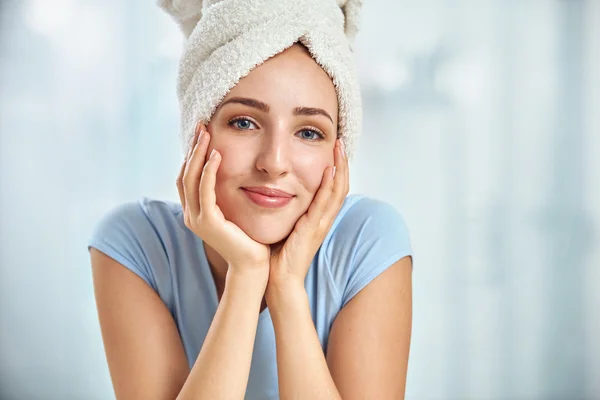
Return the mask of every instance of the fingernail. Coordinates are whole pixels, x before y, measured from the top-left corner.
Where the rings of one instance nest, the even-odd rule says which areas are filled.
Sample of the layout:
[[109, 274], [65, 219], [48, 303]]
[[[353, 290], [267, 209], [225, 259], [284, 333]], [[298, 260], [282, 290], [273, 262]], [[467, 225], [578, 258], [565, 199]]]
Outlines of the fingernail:
[[332, 170], [332, 178], [335, 177], [336, 171], [336, 166], [334, 166]]
[[209, 159], [212, 159], [213, 157], [216, 152], [215, 148], [214, 150], [213, 148], [210, 154]]
[[342, 152], [342, 156], [343, 154], [344, 158], [346, 158], [346, 154], [344, 142], [341, 139], [340, 142], [340, 147]]

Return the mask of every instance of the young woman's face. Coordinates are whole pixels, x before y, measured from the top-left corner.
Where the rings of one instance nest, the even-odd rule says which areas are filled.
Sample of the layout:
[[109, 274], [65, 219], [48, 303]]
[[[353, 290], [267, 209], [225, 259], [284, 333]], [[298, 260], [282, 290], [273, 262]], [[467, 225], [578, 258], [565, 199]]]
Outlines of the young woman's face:
[[[229, 92], [212, 117], [207, 127], [212, 137], [208, 154], [214, 147], [223, 155], [217, 176], [216, 189], [217, 203], [226, 218], [237, 225], [256, 241], [266, 244], [276, 243], [286, 238], [293, 229], [296, 222], [308, 209], [320, 185], [325, 168], [333, 165], [333, 150], [337, 136], [338, 112], [337, 94], [330, 78], [311, 57], [304, 47], [296, 44], [257, 67], [245, 77]], [[274, 189], [285, 193], [272, 193], [267, 189]]]

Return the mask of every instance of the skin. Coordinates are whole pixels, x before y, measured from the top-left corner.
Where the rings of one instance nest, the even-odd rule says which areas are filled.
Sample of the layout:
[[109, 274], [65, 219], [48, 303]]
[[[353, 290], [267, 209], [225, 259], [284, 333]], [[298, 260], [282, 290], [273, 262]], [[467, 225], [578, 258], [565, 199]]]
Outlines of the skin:
[[[222, 160], [218, 169], [215, 188], [217, 203], [225, 218], [239, 227], [253, 240], [268, 245], [280, 242], [290, 234], [299, 218], [306, 212], [320, 186], [325, 169], [333, 165], [334, 151], [337, 136], [338, 114], [337, 93], [327, 73], [312, 58], [304, 46], [296, 44], [290, 48], [266, 61], [241, 80], [226, 96], [212, 117], [206, 129], [210, 134], [209, 155], [213, 148], [221, 154]], [[245, 186], [266, 186], [279, 188], [295, 196], [291, 203], [282, 209], [270, 210], [259, 207], [248, 200], [240, 188]], [[222, 293], [228, 264], [217, 251], [205, 244], [205, 250], [216, 281], [218, 293]], [[269, 112], [228, 100], [246, 98], [258, 100], [269, 107]], [[298, 107], [321, 109], [328, 115], [294, 115], [293, 110]]]
[[[283, 240], [292, 230], [296, 222], [307, 210], [320, 186], [325, 167], [333, 166], [333, 151], [337, 135], [337, 122], [338, 108], [336, 91], [330, 78], [313, 60], [308, 52], [300, 44], [294, 46], [268, 60], [245, 77], [228, 93], [208, 124], [211, 140], [208, 152], [214, 148], [220, 152], [223, 160], [218, 171], [216, 185], [217, 203], [226, 218], [236, 224], [253, 239], [261, 243], [272, 244]], [[264, 185], [276, 187], [295, 196], [294, 200], [283, 209], [269, 210], [259, 207], [248, 201], [239, 188], [245, 186], [259, 186]], [[252, 98], [263, 102], [270, 108], [267, 112], [245, 105], [228, 101], [235, 98]], [[294, 107], [322, 108], [332, 120], [322, 114], [293, 116]], [[246, 118], [242, 120], [230, 122], [233, 118]], [[311, 129], [320, 132], [323, 138]]]
[[[327, 355], [323, 353], [311, 316], [304, 280], [311, 261], [331, 226], [348, 192], [348, 162], [336, 132], [337, 121], [319, 115], [293, 116], [294, 107], [320, 108], [333, 117], [338, 114], [333, 83], [301, 46], [293, 46], [255, 69], [228, 94], [208, 125], [198, 124], [197, 131], [177, 181], [186, 226], [203, 240], [220, 295], [219, 305], [199, 355], [190, 372], [175, 322], [160, 297], [138, 276], [111, 258], [92, 248], [91, 255], [96, 300], [108, 364], [117, 398], [178, 399], [242, 399], [246, 390], [259, 312], [265, 305], [269, 307], [275, 330], [280, 398], [340, 399], [402, 399], [404, 395], [412, 316], [411, 257], [405, 257], [397, 261], [359, 292], [338, 314], [330, 332]], [[292, 202], [281, 210], [261, 210], [244, 198], [239, 187], [256, 185], [275, 186], [295, 195]], [[270, 112], [260, 112], [247, 105], [225, 104], [226, 100], [242, 96], [257, 99], [270, 105]], [[316, 128], [325, 134], [323, 140], [313, 142], [311, 134], [299, 134], [308, 128]], [[235, 130], [227, 123], [242, 114], [254, 124], [240, 123]]]

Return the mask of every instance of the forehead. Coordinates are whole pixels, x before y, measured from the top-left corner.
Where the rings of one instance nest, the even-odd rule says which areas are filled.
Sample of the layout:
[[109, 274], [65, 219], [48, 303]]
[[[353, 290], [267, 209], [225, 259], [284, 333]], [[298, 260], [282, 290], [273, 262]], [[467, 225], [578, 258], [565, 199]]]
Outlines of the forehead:
[[294, 45], [266, 61], [252, 70], [248, 75], [241, 79], [235, 87], [230, 90], [225, 99], [239, 96], [256, 98], [270, 105], [272, 109], [285, 108], [292, 108], [300, 106], [324, 108], [337, 118], [337, 93], [331, 79], [325, 71], [320, 67], [303, 46]]

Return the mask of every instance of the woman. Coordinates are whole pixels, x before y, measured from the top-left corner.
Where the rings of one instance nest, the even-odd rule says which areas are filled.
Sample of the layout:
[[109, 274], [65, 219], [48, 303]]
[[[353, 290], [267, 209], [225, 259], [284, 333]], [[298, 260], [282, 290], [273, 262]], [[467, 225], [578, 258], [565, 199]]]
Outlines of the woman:
[[[115, 208], [100, 221], [89, 243], [97, 305], [108, 364], [116, 396], [120, 399], [244, 399], [292, 398], [307, 399], [357, 398], [394, 399], [404, 398], [411, 326], [411, 251], [408, 234], [401, 216], [388, 204], [348, 193], [348, 157], [346, 153], [348, 117], [340, 130], [342, 110], [351, 111], [329, 75], [303, 43], [296, 42], [246, 72], [209, 111], [210, 119], [195, 119], [195, 129], [177, 181], [180, 204], [144, 198]], [[181, 72], [180, 86], [185, 130], [188, 87], [181, 84], [186, 78]], [[208, 27], [195, 23], [190, 37]], [[189, 45], [184, 57], [194, 57], [193, 45]], [[315, 42], [305, 41], [317, 53]]]

